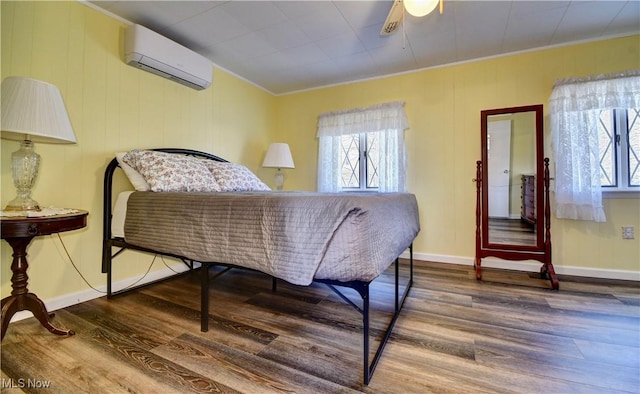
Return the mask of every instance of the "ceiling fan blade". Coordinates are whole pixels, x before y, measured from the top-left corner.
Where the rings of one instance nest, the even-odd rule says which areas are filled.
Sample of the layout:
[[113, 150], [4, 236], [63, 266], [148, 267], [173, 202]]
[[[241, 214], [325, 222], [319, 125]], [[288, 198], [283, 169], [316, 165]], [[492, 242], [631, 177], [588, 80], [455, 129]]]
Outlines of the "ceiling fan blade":
[[401, 24], [404, 10], [403, 7], [402, 0], [395, 0], [391, 8], [383, 26], [380, 32], [380, 36], [389, 35], [396, 31]]

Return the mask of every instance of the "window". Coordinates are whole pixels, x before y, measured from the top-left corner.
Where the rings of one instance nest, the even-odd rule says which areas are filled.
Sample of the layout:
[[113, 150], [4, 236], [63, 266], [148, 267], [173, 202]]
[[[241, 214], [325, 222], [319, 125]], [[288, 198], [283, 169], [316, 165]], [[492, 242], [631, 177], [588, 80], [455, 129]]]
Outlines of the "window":
[[598, 126], [598, 131], [600, 174], [601, 185], [604, 191], [611, 190], [639, 190], [634, 188], [640, 187], [640, 109], [608, 109], [601, 111]]
[[341, 165], [340, 174], [340, 188], [344, 190], [377, 190], [379, 186], [379, 178], [378, 174], [379, 158], [378, 133], [373, 132], [365, 133], [345, 135], [340, 136], [341, 153], [342, 157], [340, 161]]
[[606, 217], [602, 201], [603, 191], [620, 191], [627, 197], [633, 198], [640, 189], [638, 155], [640, 148], [638, 138], [638, 109], [640, 105], [640, 70], [631, 70], [576, 79], [556, 80], [549, 102], [550, 125], [555, 165], [555, 189], [554, 210], [557, 218], [606, 222]]
[[325, 192], [360, 191], [401, 192], [406, 191], [405, 178], [405, 156], [404, 133], [408, 126], [403, 102], [392, 102], [364, 108], [358, 108], [321, 114], [318, 123], [319, 152], [318, 157], [318, 191]]

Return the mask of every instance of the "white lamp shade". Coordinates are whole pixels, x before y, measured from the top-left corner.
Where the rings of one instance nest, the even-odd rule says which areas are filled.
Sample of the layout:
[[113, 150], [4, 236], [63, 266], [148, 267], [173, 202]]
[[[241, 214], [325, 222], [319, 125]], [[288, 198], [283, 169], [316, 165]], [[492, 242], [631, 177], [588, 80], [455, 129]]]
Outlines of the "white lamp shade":
[[435, 9], [439, 2], [439, 0], [405, 0], [403, 1], [406, 11], [410, 14], [417, 17], [422, 17], [428, 14]]
[[269, 147], [262, 165], [263, 167], [280, 168], [295, 168], [291, 153], [288, 144], [284, 143], [272, 143]]
[[34, 79], [22, 77], [7, 77], [1, 83], [1, 130], [3, 139], [20, 140], [28, 139], [35, 142], [56, 143], [76, 143], [75, 135], [59, 89], [55, 85]]

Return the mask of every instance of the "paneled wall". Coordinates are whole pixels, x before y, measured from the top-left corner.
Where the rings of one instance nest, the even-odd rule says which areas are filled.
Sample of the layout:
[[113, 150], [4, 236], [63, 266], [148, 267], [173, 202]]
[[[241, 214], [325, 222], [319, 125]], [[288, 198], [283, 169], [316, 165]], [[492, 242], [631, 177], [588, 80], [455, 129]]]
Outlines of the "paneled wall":
[[[87, 229], [62, 234], [63, 239], [78, 268], [93, 286], [105, 286], [105, 275], [100, 273], [102, 228], [102, 186], [104, 169], [116, 152], [134, 148], [181, 147], [207, 151], [247, 166], [270, 184], [274, 173], [260, 166], [275, 127], [275, 96], [219, 69], [214, 70], [214, 82], [209, 89], [197, 91], [127, 65], [122, 61], [123, 24], [76, 1], [54, 2], [21, 2], [1, 1], [2, 30], [1, 55], [2, 78], [14, 75], [27, 76], [53, 83], [61, 89], [78, 142], [74, 145], [36, 144], [36, 150], [42, 157], [41, 170], [33, 191], [33, 198], [44, 206], [71, 207], [90, 211]], [[37, 237], [29, 247], [29, 286], [45, 301], [88, 289], [68, 260], [57, 237]], [[15, 196], [10, 173], [10, 154], [19, 148], [19, 142], [1, 140], [2, 206]], [[127, 252], [118, 259], [124, 260], [126, 268], [117, 273], [119, 279], [143, 274], [153, 259], [150, 255]], [[1, 250], [2, 264], [1, 271], [2, 297], [9, 295], [11, 250], [3, 241]], [[166, 268], [158, 258], [153, 269]], [[121, 177], [118, 181], [123, 187], [127, 181]]]
[[[578, 77], [629, 69], [640, 68], [640, 36], [627, 37], [524, 53], [454, 65], [380, 79], [281, 96], [278, 102], [278, 139], [291, 143], [297, 168], [290, 172], [289, 187], [310, 190], [315, 190], [317, 151], [316, 125], [318, 113], [400, 100], [404, 101], [411, 128], [405, 134], [408, 151], [408, 190], [416, 194], [419, 203], [422, 228], [413, 248], [421, 257], [432, 260], [472, 264], [475, 241], [475, 164], [480, 158], [480, 110], [537, 104], [545, 105], [545, 118], [548, 125], [547, 107], [554, 81], [561, 78]], [[621, 225], [631, 225], [640, 230], [640, 199], [605, 199], [606, 223], [598, 223], [552, 219], [553, 260], [558, 272], [585, 275], [613, 275], [640, 279], [640, 239], [626, 240], [621, 239]], [[547, 156], [552, 156], [548, 127], [545, 132]]]

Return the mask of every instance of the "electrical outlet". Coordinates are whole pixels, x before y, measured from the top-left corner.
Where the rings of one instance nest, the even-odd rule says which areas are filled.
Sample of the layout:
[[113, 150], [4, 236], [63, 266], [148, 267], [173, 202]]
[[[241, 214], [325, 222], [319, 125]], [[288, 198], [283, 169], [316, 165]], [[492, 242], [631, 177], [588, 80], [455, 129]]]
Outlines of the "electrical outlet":
[[625, 239], [634, 239], [634, 227], [632, 226], [623, 226], [622, 229], [622, 238]]

